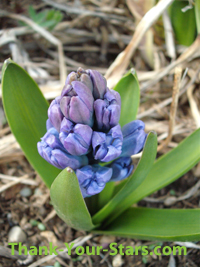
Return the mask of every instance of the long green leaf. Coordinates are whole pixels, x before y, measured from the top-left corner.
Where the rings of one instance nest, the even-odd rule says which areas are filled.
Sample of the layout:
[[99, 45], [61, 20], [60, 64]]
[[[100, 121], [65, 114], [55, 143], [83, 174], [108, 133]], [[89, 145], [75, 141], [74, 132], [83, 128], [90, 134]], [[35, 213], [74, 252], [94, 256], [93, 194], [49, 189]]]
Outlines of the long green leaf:
[[99, 224], [107, 218], [105, 225], [109, 224], [112, 221], [118, 216], [125, 210], [129, 207], [130, 207], [132, 203], [128, 198], [129, 194], [132, 194], [137, 188], [144, 180], [151, 169], [153, 165], [156, 156], [157, 150], [157, 138], [155, 133], [151, 132], [148, 136], [145, 144], [143, 153], [141, 158], [135, 171], [131, 177], [129, 178], [124, 186], [115, 196], [115, 197], [110, 200], [107, 205], [102, 208], [98, 213], [93, 216], [93, 221], [95, 224]]
[[37, 143], [46, 131], [46, 125], [48, 104], [34, 80], [27, 74], [27, 72], [11, 60], [7, 60], [4, 64], [3, 70], [2, 85], [3, 105], [11, 129], [14, 135], [32, 166], [37, 171], [49, 188], [54, 179], [59, 174], [60, 170], [54, 167], [47, 162], [38, 154], [37, 147]]
[[104, 207], [109, 201], [112, 197], [115, 185], [115, 182], [110, 182], [108, 183], [107, 183], [104, 189], [104, 190], [101, 191], [98, 195], [98, 209], [100, 209]]
[[195, 15], [197, 30], [198, 34], [200, 34], [200, 1], [198, 0], [196, 0], [195, 3]]
[[[129, 200], [133, 203], [135, 203], [154, 192], [164, 187], [173, 182], [184, 174], [194, 166], [200, 161], [200, 129], [198, 129], [188, 137], [181, 142], [178, 146], [160, 158], [154, 163], [153, 167], [147, 176], [144, 182], [135, 190], [133, 194], [129, 195]], [[116, 186], [115, 190], [116, 194], [122, 187], [123, 183]]]
[[123, 126], [128, 123], [136, 119], [136, 117], [138, 110], [140, 99], [140, 90], [137, 75], [134, 69], [131, 69], [128, 73], [123, 76], [114, 88], [114, 90], [118, 92], [120, 94], [121, 98], [121, 113], [120, 120], [119, 122], [121, 126]]
[[109, 235], [113, 235], [131, 238], [134, 238], [146, 240], [148, 239], [153, 240], [176, 241], [191, 241], [200, 240], [200, 209], [164, 209], [142, 208], [129, 208], [114, 221], [109, 227], [104, 230], [95, 230], [93, 231], [100, 234]]
[[179, 44], [185, 45], [186, 46], [190, 46], [193, 42], [195, 40], [196, 34], [196, 28], [195, 15], [194, 8], [188, 10], [184, 12], [181, 10], [184, 8], [188, 5], [188, 1], [183, 1], [175, 0], [171, 5], [169, 9], [169, 12], [173, 28], [175, 33], [175, 37]]
[[53, 205], [59, 217], [67, 223], [67, 225], [75, 229], [82, 230], [91, 230], [94, 226], [91, 219], [90, 213], [89, 213], [84, 200], [81, 193], [77, 177], [76, 176], [72, 169], [68, 167], [62, 171], [56, 178], [53, 183], [50, 190], [50, 194]]

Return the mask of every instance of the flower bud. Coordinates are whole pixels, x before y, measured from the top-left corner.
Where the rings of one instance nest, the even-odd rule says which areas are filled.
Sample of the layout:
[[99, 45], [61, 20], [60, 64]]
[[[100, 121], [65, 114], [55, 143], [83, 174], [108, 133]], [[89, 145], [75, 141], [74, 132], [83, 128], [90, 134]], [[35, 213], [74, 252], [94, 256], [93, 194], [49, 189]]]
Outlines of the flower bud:
[[107, 91], [104, 96], [104, 99], [97, 99], [94, 103], [94, 107], [96, 119], [96, 122], [98, 130], [107, 131], [118, 124], [120, 118], [121, 106], [121, 99], [119, 93], [113, 90], [111, 90], [107, 89]]
[[107, 167], [103, 167], [99, 165], [88, 165], [76, 170], [76, 174], [78, 179], [81, 191], [84, 198], [87, 197], [100, 193], [104, 188], [106, 183], [109, 181], [112, 175], [112, 169]]
[[122, 150], [122, 146], [123, 138], [120, 125], [118, 123], [118, 125], [112, 128], [111, 129], [107, 134], [102, 132], [97, 132], [95, 131], [93, 132], [92, 141], [93, 152], [95, 160], [99, 160], [103, 162], [108, 162], [115, 159], [119, 156], [120, 156]]
[[60, 107], [60, 103], [61, 97], [59, 96], [60, 97], [56, 97], [55, 100], [52, 101], [49, 107], [48, 112], [48, 116], [51, 123], [56, 129], [59, 133], [60, 129], [60, 125], [64, 116], [61, 111]]
[[105, 78], [97, 71], [96, 70], [92, 70], [88, 69], [90, 70], [86, 70], [86, 73], [88, 73], [92, 81], [93, 85], [93, 93], [94, 99], [103, 99], [103, 97], [106, 92], [107, 86], [107, 82]]
[[138, 153], [143, 149], [147, 135], [144, 130], [145, 126], [145, 125], [142, 121], [138, 120], [136, 120], [129, 123], [122, 127], [123, 141], [122, 152], [121, 156], [130, 156]]
[[72, 81], [70, 86], [69, 84], [64, 87], [62, 92], [60, 104], [60, 108], [65, 117], [71, 121], [75, 123], [84, 124], [88, 125], [92, 127], [93, 123], [93, 108], [94, 98], [93, 98], [91, 90], [83, 83], [79, 81]]
[[76, 125], [72, 122], [64, 118], [61, 124], [60, 132], [59, 137], [61, 142], [66, 150], [72, 155], [80, 156], [80, 155], [88, 154], [91, 143], [92, 137], [92, 132], [93, 132], [90, 126], [82, 124], [76, 124]]
[[112, 168], [113, 172], [112, 176], [110, 181], [114, 181], [114, 182], [123, 180], [124, 179], [128, 177], [132, 172], [134, 167], [132, 163], [131, 157], [121, 157], [111, 163], [108, 167]]
[[79, 157], [77, 156], [73, 156], [67, 153], [67, 152], [64, 148], [59, 139], [59, 135], [56, 129], [54, 128], [50, 128], [41, 140], [43, 140], [37, 143], [37, 146], [39, 154], [47, 161], [54, 166], [60, 169], [63, 169], [67, 167], [70, 167], [75, 170], [76, 169], [88, 164], [88, 160], [86, 156]]
[[48, 118], [46, 122], [46, 126], [47, 132], [50, 128], [54, 128], [50, 120]]

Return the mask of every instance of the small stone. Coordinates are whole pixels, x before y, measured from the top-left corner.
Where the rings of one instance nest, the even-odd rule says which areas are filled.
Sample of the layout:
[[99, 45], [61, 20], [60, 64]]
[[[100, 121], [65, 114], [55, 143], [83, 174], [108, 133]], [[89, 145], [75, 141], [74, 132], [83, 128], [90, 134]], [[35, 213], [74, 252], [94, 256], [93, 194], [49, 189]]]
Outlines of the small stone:
[[169, 206], [173, 205], [177, 200], [177, 198], [173, 196], [169, 196], [171, 197], [166, 198], [164, 202], [164, 205]]
[[55, 235], [52, 231], [42, 231], [40, 235], [44, 237], [48, 240], [49, 244], [51, 241], [53, 246], [54, 246], [58, 245], [58, 241]]
[[43, 195], [42, 194], [42, 190], [41, 192], [40, 188], [36, 188], [34, 191], [34, 195], [39, 196]]
[[44, 224], [40, 223], [39, 222], [37, 226], [39, 230], [44, 231], [46, 228]]
[[24, 188], [20, 190], [20, 195], [23, 197], [27, 197], [31, 196], [32, 192], [30, 188], [28, 187], [24, 187]]
[[123, 264], [122, 256], [120, 254], [116, 254], [118, 255], [114, 256], [113, 261], [112, 260], [113, 267], [121, 267]]
[[117, 239], [113, 236], [102, 236], [99, 241], [99, 242], [103, 247], [104, 248], [110, 247], [109, 246], [110, 244], [116, 241], [114, 240]]
[[26, 235], [22, 229], [18, 226], [15, 226], [11, 228], [8, 234], [8, 242], [14, 242], [18, 243], [21, 242], [23, 243], [26, 239], [27, 238]]

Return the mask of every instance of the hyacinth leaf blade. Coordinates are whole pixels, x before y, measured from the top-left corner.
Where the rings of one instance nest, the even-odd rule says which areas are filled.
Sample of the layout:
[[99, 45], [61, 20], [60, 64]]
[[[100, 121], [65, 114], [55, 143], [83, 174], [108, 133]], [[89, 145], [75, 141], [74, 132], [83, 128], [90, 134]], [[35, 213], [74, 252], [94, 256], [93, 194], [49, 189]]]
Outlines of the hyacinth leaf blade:
[[11, 130], [22, 149], [28, 160], [44, 181], [49, 188], [55, 177], [59, 174], [60, 170], [51, 165], [41, 157], [39, 155], [37, 149], [37, 143], [46, 131], [46, 126], [48, 103], [41, 92], [34, 80], [29, 76], [27, 72], [14, 62], [9, 59], [5, 61], [3, 68], [2, 85], [2, 95], [4, 108], [8, 122], [10, 126]]
[[[196, 26], [195, 15], [195, 11], [193, 6], [191, 6], [192, 8], [187, 9], [184, 13], [183, 10], [187, 5], [185, 1], [175, 1], [170, 5], [169, 9], [169, 13], [175, 36], [175, 38], [178, 42], [178, 43], [182, 45], [189, 46], [194, 42], [196, 35], [197, 31]], [[196, 1], [194, 2], [198, 2], [200, 1]], [[197, 3], [195, 3], [196, 7]]]
[[95, 230], [94, 232], [98, 234], [108, 235], [112, 235], [145, 240], [183, 241], [198, 241], [200, 238], [200, 209], [165, 209], [143, 208], [129, 208], [123, 213], [111, 224], [104, 230]]
[[126, 209], [130, 207], [132, 203], [126, 201], [127, 197], [134, 192], [137, 188], [145, 179], [147, 175], [151, 169], [155, 160], [157, 151], [157, 137], [155, 133], [154, 132], [150, 132], [147, 137], [143, 151], [142, 157], [141, 158], [133, 174], [126, 181], [126, 182], [121, 190], [98, 212], [93, 216], [93, 221], [96, 225], [102, 222], [106, 219], [106, 222], [103, 224], [106, 225], [112, 221], [118, 216]]
[[[173, 182], [179, 178], [196, 165], [200, 160], [200, 129], [198, 129], [182, 141], [178, 146], [162, 156], [154, 163], [153, 167], [147, 176], [147, 177], [141, 186], [138, 187], [133, 194], [129, 195], [128, 198], [134, 203], [138, 202], [145, 197], [162, 188]], [[125, 182], [124, 180], [123, 182], [115, 187], [115, 194], [124, 186]]]
[[137, 75], [134, 69], [132, 69], [123, 76], [114, 88], [114, 90], [118, 92], [120, 94], [121, 98], [121, 111], [120, 120], [119, 122], [122, 128], [125, 124], [126, 124], [136, 119], [137, 114], [140, 100], [140, 89], [138, 80]]
[[67, 223], [67, 225], [75, 229], [88, 231], [94, 228], [91, 217], [81, 193], [78, 180], [74, 172], [71, 168], [67, 167], [67, 168], [63, 170], [56, 178], [53, 183], [50, 190], [50, 194], [53, 206], [57, 213], [60, 218]]
[[116, 182], [108, 182], [105, 187], [104, 190], [101, 191], [98, 195], [98, 210], [99, 210], [105, 206], [110, 200], [112, 197], [114, 191], [115, 183]]
[[200, 34], [200, 1], [196, 1], [195, 4], [195, 8], [194, 6], [195, 10], [195, 17], [197, 29], [198, 34]]

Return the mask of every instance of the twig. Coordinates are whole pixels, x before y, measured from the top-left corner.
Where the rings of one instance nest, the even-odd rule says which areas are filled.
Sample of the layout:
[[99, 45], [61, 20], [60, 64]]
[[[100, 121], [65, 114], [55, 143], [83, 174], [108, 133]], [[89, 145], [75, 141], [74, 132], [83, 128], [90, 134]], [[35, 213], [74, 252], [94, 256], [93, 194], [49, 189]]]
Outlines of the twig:
[[[141, 113], [137, 116], [137, 119], [140, 119], [146, 116], [148, 116], [158, 109], [162, 109], [164, 107], [168, 105], [172, 102], [172, 97], [171, 97], [167, 99], [158, 104], [151, 108]], [[184, 93], [185, 93], [190, 86], [194, 83], [200, 71], [200, 67], [199, 67], [196, 72], [192, 79], [191, 78], [190, 82], [185, 86], [184, 80], [183, 82], [184, 84], [180, 87], [184, 87], [183, 88], [179, 93], [179, 97]]]
[[23, 180], [27, 179], [29, 177], [26, 173], [26, 175], [24, 175], [16, 180], [9, 183], [0, 187], [0, 193], [1, 193], [11, 187], [19, 183]]
[[129, 44], [125, 49], [125, 50], [120, 53], [112, 64], [107, 71], [105, 76], [108, 82], [108, 86], [112, 88], [118, 81], [122, 76], [128, 66], [129, 63], [132, 56], [143, 37], [146, 32], [153, 24], [159, 17], [163, 12], [174, 0], [160, 0], [157, 5], [150, 9], [145, 15], [137, 26], [137, 27], [131, 40]]
[[14, 256], [10, 248], [4, 247], [5, 246], [0, 246], [0, 256], [3, 257], [9, 258], [15, 260], [24, 260], [28, 257], [24, 255], [19, 255], [19, 252], [15, 250], [14, 251]]
[[61, 84], [64, 84], [66, 79], [66, 67], [64, 61], [64, 56], [62, 43], [54, 36], [48, 31], [40, 26], [30, 19], [24, 16], [20, 15], [12, 14], [8, 12], [4, 11], [0, 11], [0, 17], [3, 16], [9, 17], [13, 19], [22, 21], [29, 25], [32, 28], [46, 39], [53, 44], [58, 47], [59, 62], [60, 76], [60, 80]]
[[46, 217], [43, 221], [45, 223], [49, 221], [51, 219], [57, 215], [55, 214], [57, 214], [55, 210], [53, 209]]
[[191, 112], [197, 127], [198, 129], [200, 126], [200, 113], [198, 108], [197, 105], [196, 101], [194, 99], [193, 95], [193, 91], [195, 87], [194, 86], [190, 86], [187, 90], [187, 94], [190, 106]]
[[173, 135], [173, 131], [175, 123], [176, 114], [178, 103], [179, 92], [180, 86], [181, 76], [182, 72], [182, 68], [178, 67], [175, 70], [175, 77], [173, 90], [172, 97], [172, 101], [170, 109], [170, 114], [169, 125], [168, 136], [164, 142], [158, 147], [157, 151], [159, 151], [161, 150], [168, 145], [169, 141], [170, 142]]
[[191, 248], [200, 249], [200, 245], [195, 244], [191, 242], [173, 242], [176, 244], [180, 246], [184, 246], [188, 248]]
[[171, 26], [171, 21], [168, 14], [166, 10], [163, 13], [163, 21], [165, 33], [166, 47], [168, 56], [172, 58], [173, 59], [177, 58], [176, 57], [175, 45], [174, 41], [172, 25]]
[[185, 61], [189, 61], [196, 57], [198, 57], [200, 54], [200, 35], [198, 35], [194, 43], [184, 51], [185, 52], [181, 54], [177, 60], [173, 62], [165, 68], [158, 73], [155, 74], [151, 79], [151, 80], [145, 83], [141, 86], [141, 90], [144, 90], [154, 85], [155, 84], [166, 75], [173, 69], [179, 65], [184, 63]]
[[[0, 179], [2, 179], [14, 181], [18, 181], [19, 177], [12, 176], [1, 174], [0, 175]], [[20, 183], [24, 184], [29, 185], [37, 186], [39, 184], [33, 180], [29, 179], [25, 179], [27, 180], [22, 180]]]
[[42, 0], [47, 4], [53, 6], [58, 9], [64, 11], [69, 14], [69, 13], [79, 15], [91, 16], [103, 18], [109, 20], [113, 19], [115, 20], [119, 20], [123, 22], [127, 22], [127, 17], [123, 16], [117, 16], [112, 14], [108, 14], [108, 15], [104, 13], [100, 12], [98, 12], [87, 10], [83, 8], [72, 7], [66, 4], [65, 5], [61, 4], [58, 3], [50, 0]]
[[200, 187], [200, 181], [198, 181], [195, 185], [185, 192], [180, 196], [179, 197], [171, 196], [163, 196], [159, 198], [157, 198], [147, 197], [142, 200], [144, 200], [148, 202], [155, 203], [163, 203], [163, 202], [168, 206], [172, 205], [177, 202], [180, 201], [182, 201], [190, 198], [194, 196], [198, 191]]

